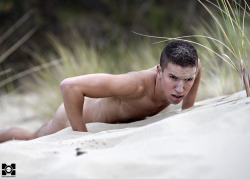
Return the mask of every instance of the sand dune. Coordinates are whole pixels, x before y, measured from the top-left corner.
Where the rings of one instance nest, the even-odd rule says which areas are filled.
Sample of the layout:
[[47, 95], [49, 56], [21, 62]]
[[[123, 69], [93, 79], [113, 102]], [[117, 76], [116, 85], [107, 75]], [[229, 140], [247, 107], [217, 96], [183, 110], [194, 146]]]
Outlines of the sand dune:
[[209, 179], [245, 179], [250, 178], [250, 98], [245, 98], [245, 92], [241, 92], [236, 94], [207, 100], [198, 103], [192, 108], [182, 111], [175, 111], [169, 112], [145, 119], [146, 120], [125, 124], [111, 124], [95, 123], [87, 125], [89, 133], [74, 132], [71, 128], [67, 128], [54, 134], [29, 141], [10, 141], [0, 145], [0, 162], [8, 164], [16, 163], [16, 178], [89, 178], [94, 179], [127, 178], [155, 178], [192, 179], [196, 178]]

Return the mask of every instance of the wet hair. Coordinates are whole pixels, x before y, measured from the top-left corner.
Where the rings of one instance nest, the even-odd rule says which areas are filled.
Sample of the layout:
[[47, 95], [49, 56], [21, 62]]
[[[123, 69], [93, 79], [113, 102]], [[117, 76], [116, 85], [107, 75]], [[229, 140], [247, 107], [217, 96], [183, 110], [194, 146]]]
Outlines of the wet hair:
[[166, 45], [166, 46], [163, 50], [160, 59], [160, 65], [162, 69], [163, 72], [165, 68], [167, 68], [168, 63], [172, 63], [178, 65], [182, 67], [192, 67], [197, 66], [198, 62], [198, 57], [196, 49], [189, 43], [184, 41], [181, 41], [177, 40], [179, 41], [174, 41]]

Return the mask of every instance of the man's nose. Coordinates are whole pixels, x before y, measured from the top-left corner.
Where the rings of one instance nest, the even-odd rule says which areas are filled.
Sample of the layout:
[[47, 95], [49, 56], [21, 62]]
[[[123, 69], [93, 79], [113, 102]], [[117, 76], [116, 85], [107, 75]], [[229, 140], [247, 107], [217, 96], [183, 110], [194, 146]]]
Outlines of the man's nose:
[[182, 93], [184, 90], [184, 84], [186, 84], [182, 81], [178, 82], [178, 83], [175, 89], [177, 93]]

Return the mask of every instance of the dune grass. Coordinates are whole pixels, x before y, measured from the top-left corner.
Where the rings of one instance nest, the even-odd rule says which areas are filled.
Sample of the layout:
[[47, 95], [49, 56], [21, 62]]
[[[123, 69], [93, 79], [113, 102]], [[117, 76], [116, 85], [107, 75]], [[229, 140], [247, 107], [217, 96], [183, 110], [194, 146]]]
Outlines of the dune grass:
[[[244, 1], [244, 6], [243, 6], [235, 0], [230, 3], [228, 0], [220, 0], [222, 1], [217, 0], [217, 4], [212, 3], [212, 2], [207, 0], [207, 2], [215, 7], [219, 10], [220, 14], [220, 18], [208, 8], [208, 6], [203, 3], [199, 0], [199, 1], [206, 9], [213, 18], [217, 26], [220, 31], [215, 31], [218, 37], [216, 37], [223, 46], [216, 47], [220, 50], [220, 53], [224, 56], [223, 60], [231, 66], [233, 70], [235, 70], [241, 78], [248, 98], [250, 95], [249, 87], [250, 83], [249, 48], [250, 48], [249, 33], [246, 29], [246, 24], [249, 28], [250, 13], [249, 15], [250, 10], [249, 6], [245, 0]], [[216, 46], [218, 45], [213, 41], [213, 45]]]
[[[205, 58], [202, 68], [207, 68], [208, 62], [212, 64], [212, 71], [218, 69], [216, 72], [218, 76], [217, 78], [211, 77], [215, 80], [220, 79], [227, 81], [221, 77], [228, 78], [227, 74], [231, 73], [235, 85], [238, 84], [237, 88], [240, 89], [239, 80], [240, 79], [243, 85], [246, 92], [246, 96], [249, 97], [250, 94], [249, 89], [250, 80], [249, 57], [249, 51], [250, 43], [249, 39], [250, 33], [246, 29], [250, 28], [249, 20], [250, 16], [249, 12], [250, 8], [246, 1], [244, 0], [244, 7], [235, 0], [231, 3], [227, 0], [217, 0], [217, 5], [208, 0], [205, 1], [214, 8], [210, 6], [199, 0], [198, 0], [204, 7], [208, 12], [214, 21], [213, 21], [212, 25], [205, 27], [197, 27], [197, 29], [201, 28], [205, 29], [208, 28], [211, 33], [207, 33], [204, 31], [199, 34], [195, 35], [184, 36], [172, 38], [168, 37], [151, 36], [134, 32], [136, 34], [147, 37], [158, 39], [161, 40], [154, 43], [161, 43], [173, 40], [181, 40], [189, 42], [197, 46], [198, 49], [202, 49], [202, 53], [210, 54], [211, 59]], [[229, 66], [229, 71], [225, 69], [224, 63]], [[214, 9], [218, 11], [213, 13], [212, 9]], [[209, 88], [210, 83], [207, 83]], [[222, 81], [222, 88], [224, 86]], [[238, 78], [234, 75], [237, 74]], [[213, 56], [211, 58], [211, 52]]]
[[[32, 9], [28, 11], [17, 21], [3, 33], [0, 36], [0, 43], [1, 47], [0, 52], [0, 89], [4, 87], [7, 92], [10, 91], [14, 91], [15, 89], [14, 83], [13, 85], [12, 82], [29, 74], [36, 69], [29, 69], [25, 71], [18, 74], [14, 74], [13, 71], [14, 71], [10, 66], [8, 69], [4, 69], [1, 65], [2, 63], [8, 59], [8, 57], [12, 55], [16, 51], [23, 46], [25, 42], [26, 42], [37, 32], [38, 28], [37, 26], [31, 25], [33, 26], [27, 29], [26, 29], [24, 24], [27, 23], [34, 14], [35, 11]], [[20, 31], [20, 29], [24, 30], [24, 34], [20, 35], [14, 34], [19, 31]], [[18, 36], [17, 40], [12, 44], [10, 39], [13, 37], [17, 37]]]

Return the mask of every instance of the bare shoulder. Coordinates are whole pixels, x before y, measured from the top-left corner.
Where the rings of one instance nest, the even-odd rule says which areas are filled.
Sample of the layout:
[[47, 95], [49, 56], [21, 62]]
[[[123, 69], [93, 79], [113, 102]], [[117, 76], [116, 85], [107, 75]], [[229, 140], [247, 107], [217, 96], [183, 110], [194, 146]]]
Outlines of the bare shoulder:
[[201, 68], [201, 63], [199, 58], [198, 61], [198, 68]]
[[131, 75], [134, 75], [135, 78], [140, 81], [141, 85], [147, 85], [143, 83], [148, 82], [149, 82], [153, 80], [155, 78], [156, 74], [156, 68], [154, 67], [149, 69], [136, 72], [131, 72]]
[[156, 71], [156, 67], [145, 70], [134, 72], [133, 72], [128, 73], [135, 81], [137, 88], [138, 92], [140, 93], [144, 93], [154, 87], [155, 83]]

